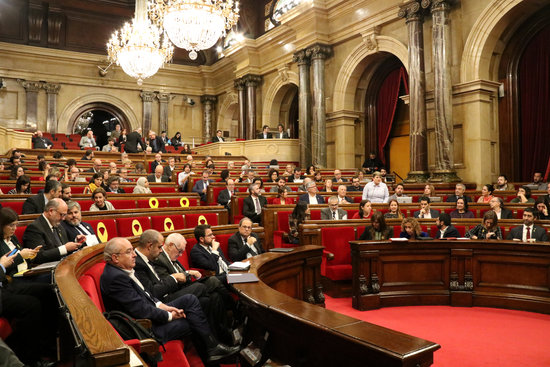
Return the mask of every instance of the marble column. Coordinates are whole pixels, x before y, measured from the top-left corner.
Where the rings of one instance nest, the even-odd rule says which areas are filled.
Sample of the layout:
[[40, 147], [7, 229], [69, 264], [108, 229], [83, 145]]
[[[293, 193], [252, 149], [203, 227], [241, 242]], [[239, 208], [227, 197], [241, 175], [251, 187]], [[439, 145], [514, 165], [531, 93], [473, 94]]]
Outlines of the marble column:
[[432, 47], [434, 75], [435, 137], [435, 170], [431, 173], [430, 181], [435, 182], [456, 182], [461, 180], [457, 175], [454, 169], [453, 143], [454, 143], [453, 121], [452, 100], [452, 85], [451, 70], [452, 66], [451, 53], [451, 41], [449, 12], [451, 7], [452, 0], [422, 0], [421, 6], [425, 8], [430, 7], [433, 25], [432, 28]]
[[262, 79], [259, 75], [248, 74], [242, 78], [246, 84], [247, 103], [246, 136], [246, 140], [256, 139], [256, 90], [257, 86], [261, 83]]
[[140, 94], [143, 103], [142, 124], [143, 131], [142, 136], [147, 137], [149, 132], [152, 127], [152, 107], [153, 101], [155, 97], [155, 93], [148, 91], [142, 91]]
[[40, 91], [42, 83], [35, 81], [29, 81], [18, 79], [18, 83], [25, 89], [26, 93], [26, 123], [25, 128], [34, 130], [38, 129], [38, 120], [37, 116], [38, 106], [38, 92]]
[[170, 101], [175, 97], [169, 93], [165, 93], [159, 92], [156, 96], [159, 102], [159, 135], [163, 131], [168, 131], [168, 117], [169, 105]]
[[238, 139], [245, 139], [246, 137], [246, 96], [245, 83], [242, 79], [238, 79], [234, 81], [234, 85], [238, 92], [239, 115], [238, 130]]
[[312, 164], [311, 124], [311, 101], [310, 78], [310, 58], [305, 49], [295, 53], [292, 61], [297, 62], [299, 71], [299, 133], [300, 155], [300, 163], [302, 167], [307, 167]]
[[410, 171], [404, 182], [425, 182], [429, 178], [427, 152], [427, 121], [425, 97], [426, 90], [424, 56], [423, 29], [423, 10], [419, 2], [415, 0], [407, 3], [399, 11], [398, 16], [406, 19], [409, 43], [408, 48], [409, 64], [408, 73], [409, 71], [410, 123]]
[[313, 158], [313, 163], [320, 168], [327, 167], [326, 131], [326, 114], [325, 91], [325, 60], [332, 55], [332, 50], [331, 46], [323, 44], [316, 44], [307, 48], [307, 52], [310, 54], [311, 59], [313, 84], [312, 93], [312, 98], [313, 102], [312, 109], [312, 136]]
[[205, 143], [209, 141], [210, 138], [214, 135], [213, 132], [214, 108], [217, 101], [217, 97], [213, 95], [205, 95], [201, 97], [201, 102], [204, 106], [204, 113], [203, 134], [203, 138]]
[[46, 129], [49, 133], [53, 134], [57, 133], [57, 96], [59, 92], [60, 88], [59, 84], [50, 83], [46, 83], [42, 85], [47, 95], [47, 119], [46, 121], [47, 125]]

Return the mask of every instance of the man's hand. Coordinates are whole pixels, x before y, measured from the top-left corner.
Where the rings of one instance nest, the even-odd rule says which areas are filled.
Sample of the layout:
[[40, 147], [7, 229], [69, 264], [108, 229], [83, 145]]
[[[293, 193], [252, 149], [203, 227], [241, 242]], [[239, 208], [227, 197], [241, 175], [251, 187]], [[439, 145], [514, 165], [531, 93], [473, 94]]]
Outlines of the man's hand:
[[202, 275], [199, 271], [193, 270], [189, 270], [188, 273], [197, 279], [199, 279], [203, 276]]
[[257, 242], [256, 238], [252, 236], [248, 236], [247, 240], [247, 244], [251, 247], [253, 247], [256, 242]]
[[83, 244], [86, 240], [86, 236], [82, 234], [80, 234], [76, 236], [75, 241], [76, 242], [80, 244]]
[[16, 253], [10, 256], [9, 257], [9, 253], [7, 253], [0, 258], [0, 264], [6, 268], [10, 266], [14, 263], [14, 259], [17, 255], [17, 251]]
[[81, 247], [81, 243], [75, 242], [67, 242], [65, 245], [66, 248], [68, 252], [71, 252], [76, 250]]
[[220, 245], [219, 241], [213, 240], [211, 246], [213, 251], [217, 251]]
[[31, 259], [35, 258], [37, 254], [42, 247], [42, 245], [40, 245], [33, 249], [27, 248], [22, 249], [20, 252], [21, 256], [25, 259]]
[[183, 310], [170, 306], [167, 305], [163, 303], [162, 303], [157, 307], [159, 308], [166, 311], [171, 313], [172, 315], [172, 320], [173, 320], [181, 318], [185, 318], [186, 316]]
[[170, 275], [173, 276], [178, 283], [185, 283], [187, 279], [186, 278], [185, 274], [181, 273], [175, 273]]

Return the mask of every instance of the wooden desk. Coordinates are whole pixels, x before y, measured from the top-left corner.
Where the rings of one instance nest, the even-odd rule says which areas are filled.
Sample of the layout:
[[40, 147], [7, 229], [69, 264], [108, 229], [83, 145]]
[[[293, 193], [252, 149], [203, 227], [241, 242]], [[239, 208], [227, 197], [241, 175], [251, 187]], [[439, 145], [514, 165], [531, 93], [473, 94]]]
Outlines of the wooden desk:
[[353, 307], [360, 310], [376, 309], [382, 307], [412, 305], [447, 305], [467, 307], [478, 306], [517, 309], [550, 314], [550, 246], [546, 244], [525, 244], [512, 241], [473, 241], [448, 241], [372, 242], [356, 241], [350, 242], [353, 272]]

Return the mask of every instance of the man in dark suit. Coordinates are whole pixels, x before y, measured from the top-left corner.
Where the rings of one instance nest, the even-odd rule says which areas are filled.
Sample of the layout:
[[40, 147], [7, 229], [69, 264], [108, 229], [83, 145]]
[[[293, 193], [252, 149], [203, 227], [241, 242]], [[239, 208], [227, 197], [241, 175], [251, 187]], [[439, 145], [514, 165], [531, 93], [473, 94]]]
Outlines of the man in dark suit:
[[119, 194], [121, 193], [125, 193], [124, 189], [120, 187], [120, 180], [121, 180], [120, 176], [116, 175], [113, 175], [108, 178], [107, 183], [107, 190], [105, 190], [109, 193], [115, 193]]
[[256, 183], [249, 186], [249, 191], [250, 195], [243, 200], [243, 210], [242, 212], [244, 216], [249, 218], [255, 223], [261, 223], [261, 213], [263, 209], [267, 204], [267, 199], [261, 195], [260, 185]]
[[420, 210], [415, 211], [412, 215], [416, 218], [438, 218], [440, 214], [440, 212], [434, 209], [430, 209], [430, 201], [429, 197], [423, 196], [419, 198], [420, 206]]
[[164, 165], [164, 175], [168, 177], [171, 182], [172, 180], [173, 174], [176, 170], [175, 159], [174, 157], [169, 157], [168, 159], [168, 163], [165, 167]]
[[347, 211], [344, 210], [338, 207], [338, 198], [335, 196], [331, 196], [328, 200], [329, 207], [321, 209], [321, 220], [344, 220], [348, 219], [347, 216]]
[[194, 185], [191, 192], [195, 192], [199, 194], [201, 198], [201, 201], [206, 202], [207, 200], [207, 188], [209, 184], [213, 182], [214, 181], [209, 179], [209, 172], [205, 170], [202, 174], [202, 180], [197, 181]]
[[93, 166], [89, 169], [84, 172], [93, 173], [99, 173], [101, 169], [102, 165], [102, 163], [101, 159], [97, 158], [93, 160]]
[[231, 199], [234, 195], [236, 191], [235, 188], [235, 183], [233, 179], [227, 179], [226, 184], [226, 188], [219, 193], [217, 198], [217, 202], [218, 204], [224, 206], [230, 213], [231, 209]]
[[539, 226], [534, 225], [535, 216], [535, 212], [533, 208], [529, 207], [529, 208], [524, 209], [523, 216], [523, 225], [512, 228], [508, 234], [507, 240], [512, 240], [526, 242], [543, 242], [548, 241], [548, 237], [547, 233], [545, 229]]
[[62, 190], [62, 186], [60, 182], [54, 180], [50, 180], [45, 183], [44, 192], [33, 196], [28, 197], [23, 204], [22, 210], [22, 214], [38, 214], [43, 212], [47, 201], [50, 201], [55, 198], [60, 198]]
[[227, 284], [226, 275], [228, 268], [229, 262], [221, 250], [219, 242], [216, 241], [210, 225], [204, 224], [195, 227], [194, 234], [197, 244], [190, 250], [190, 266], [212, 272], [223, 284]]
[[161, 165], [157, 165], [155, 169], [154, 174], [147, 175], [147, 179], [149, 183], [160, 182], [170, 182], [170, 180], [168, 176], [164, 175], [164, 169]]
[[338, 203], [341, 204], [351, 204], [353, 203], [353, 199], [347, 196], [347, 187], [344, 185], [339, 185], [338, 188], [337, 193]]
[[222, 135], [222, 130], [217, 130], [216, 132], [216, 136], [212, 137], [211, 142], [215, 143], [218, 142], [224, 142], [225, 140]]
[[61, 225], [65, 230], [67, 234], [67, 238], [71, 240], [75, 241], [80, 234], [86, 236], [86, 242], [83, 243], [83, 246], [92, 246], [99, 243], [99, 240], [94, 230], [90, 224], [82, 221], [81, 208], [78, 202], [74, 201], [70, 201], [67, 203], [68, 209], [67, 214], [65, 218], [61, 223]]
[[32, 137], [32, 142], [34, 150], [35, 149], [50, 149], [53, 145], [52, 141], [48, 139], [43, 137], [43, 135], [41, 131], [36, 131], [36, 136]]
[[64, 256], [78, 249], [87, 238], [83, 235], [79, 235], [75, 237], [76, 242], [70, 241], [64, 228], [60, 224], [62, 220], [67, 214], [68, 208], [66, 203], [58, 197], [49, 201], [46, 205], [43, 213], [32, 222], [26, 229], [23, 235], [23, 246], [29, 248], [34, 248], [41, 246], [40, 250], [33, 261], [36, 264], [60, 260]]
[[303, 201], [310, 204], [324, 204], [325, 200], [322, 196], [318, 194], [318, 190], [315, 182], [311, 181], [309, 182], [308, 182], [306, 186], [307, 192], [299, 197], [299, 201]]
[[164, 343], [168, 341], [182, 339], [193, 334], [198, 336], [199, 347], [203, 344], [206, 348], [208, 364], [239, 352], [239, 347], [229, 347], [218, 342], [211, 332], [206, 318], [196, 297], [189, 294], [183, 295], [170, 302], [165, 304], [148, 292], [144, 286], [135, 275], [134, 270], [137, 256], [130, 242], [124, 238], [114, 238], [107, 243], [104, 250], [104, 259], [108, 262], [100, 279], [100, 286], [105, 307], [108, 311], [117, 310], [125, 312], [136, 318], [146, 318], [151, 320], [153, 333]]
[[154, 131], [150, 131], [149, 134], [149, 139], [148, 143], [151, 148], [153, 153], [160, 153], [158, 152], [166, 153], [165, 145], [161, 137], [158, 137]]
[[161, 153], [157, 153], [156, 155], [155, 153], [155, 160], [151, 162], [151, 171], [154, 172], [156, 167], [159, 165], [163, 166], [166, 162], [163, 158], [162, 160], [162, 155]]
[[142, 138], [141, 133], [142, 129], [138, 128], [132, 132], [127, 135], [126, 144], [125, 142], [124, 151], [127, 153], [138, 153], [138, 144], [141, 149], [139, 150], [145, 150], [145, 147], [142, 141]]
[[456, 238], [461, 237], [458, 231], [455, 227], [451, 225], [451, 218], [449, 214], [445, 213], [441, 213], [436, 221], [436, 225], [439, 230], [434, 237], [437, 239], [452, 238]]
[[252, 221], [248, 218], [244, 216], [239, 223], [238, 232], [231, 236], [228, 240], [228, 250], [231, 261], [240, 261], [260, 254], [265, 252], [260, 241], [255, 233], [252, 233]]
[[260, 134], [259, 133], [257, 138], [260, 139], [270, 139], [272, 138], [272, 134], [269, 131], [269, 127], [266, 125], [264, 125], [261, 133]]
[[457, 183], [455, 187], [455, 195], [449, 195], [446, 200], [446, 202], [454, 202], [454, 203], [460, 198], [462, 198], [469, 203], [473, 201], [471, 199], [469, 196], [465, 196], [464, 193], [466, 189], [465, 185], [461, 183]]
[[334, 177], [332, 178], [332, 182], [335, 183], [340, 183], [347, 182], [347, 179], [343, 178], [342, 175], [341, 171], [339, 169], [335, 169], [334, 172]]
[[294, 170], [294, 171], [293, 175], [288, 177], [288, 182], [301, 183], [302, 183], [305, 177], [301, 173], [301, 169], [298, 167], [297, 166]]
[[274, 137], [277, 139], [288, 139], [289, 137], [288, 133], [284, 130], [284, 126], [282, 124], [278, 124], [278, 130]]

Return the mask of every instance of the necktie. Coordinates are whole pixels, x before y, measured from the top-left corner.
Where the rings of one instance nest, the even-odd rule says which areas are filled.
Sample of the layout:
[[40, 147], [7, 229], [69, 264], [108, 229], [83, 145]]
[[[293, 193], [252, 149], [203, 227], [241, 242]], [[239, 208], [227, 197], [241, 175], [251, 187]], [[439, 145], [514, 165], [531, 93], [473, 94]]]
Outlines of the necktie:
[[336, 218], [336, 213], [334, 210], [332, 213], [332, 219], [335, 220]]
[[526, 228], [526, 238], [527, 240], [531, 239], [530, 228], [528, 225]]
[[184, 273], [184, 269], [179, 265], [177, 261], [172, 262], [173, 265], [175, 270], [180, 273]]
[[255, 205], [256, 213], [259, 214], [261, 213], [261, 209], [260, 204], [258, 198], [255, 198], [254, 201], [255, 201]]
[[59, 247], [63, 245], [59, 231], [58, 227], [52, 227], [53, 238], [55, 243], [56, 247]]
[[91, 233], [81, 224], [80, 223], [77, 227], [77, 230], [82, 234], [86, 235], [90, 235]]
[[424, 218], [424, 213], [422, 213], [420, 217], [420, 218]]

